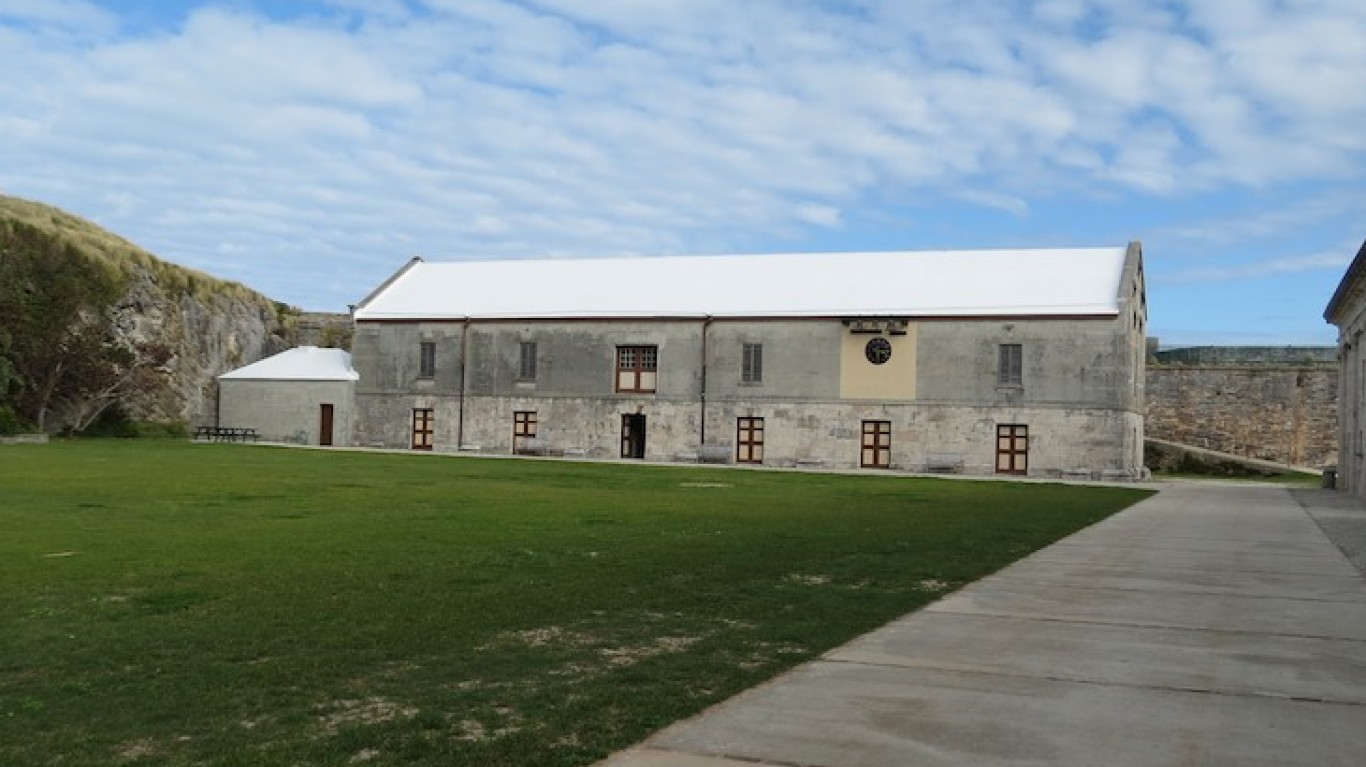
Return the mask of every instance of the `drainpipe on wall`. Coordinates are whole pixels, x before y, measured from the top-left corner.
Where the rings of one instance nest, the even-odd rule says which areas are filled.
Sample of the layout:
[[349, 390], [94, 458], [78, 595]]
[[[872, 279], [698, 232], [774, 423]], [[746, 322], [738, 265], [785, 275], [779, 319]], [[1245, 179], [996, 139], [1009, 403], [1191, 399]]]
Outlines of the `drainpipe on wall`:
[[457, 453], [464, 447], [464, 419], [466, 384], [466, 376], [468, 349], [468, 334], [470, 323], [470, 317], [466, 316], [463, 320], [460, 351], [461, 350], [459, 370], [458, 408], [457, 431]]
[[700, 436], [699, 449], [706, 444], [707, 400], [707, 352], [708, 330], [712, 320], [712, 315], [706, 315], [702, 325], [701, 343], [700, 390]]

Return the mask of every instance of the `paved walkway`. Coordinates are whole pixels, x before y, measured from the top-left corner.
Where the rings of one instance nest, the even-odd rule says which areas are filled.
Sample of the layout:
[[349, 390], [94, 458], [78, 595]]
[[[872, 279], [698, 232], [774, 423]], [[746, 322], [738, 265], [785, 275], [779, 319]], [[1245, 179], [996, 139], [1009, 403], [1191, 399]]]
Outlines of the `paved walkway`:
[[1183, 483], [921, 610], [656, 735], [602, 763], [604, 767], [683, 767], [973, 765], [1315, 765], [1366, 765], [1366, 580], [1330, 540], [1315, 516], [1366, 531], [1361, 504], [1335, 502], [1332, 492], [1291, 492], [1275, 487]]

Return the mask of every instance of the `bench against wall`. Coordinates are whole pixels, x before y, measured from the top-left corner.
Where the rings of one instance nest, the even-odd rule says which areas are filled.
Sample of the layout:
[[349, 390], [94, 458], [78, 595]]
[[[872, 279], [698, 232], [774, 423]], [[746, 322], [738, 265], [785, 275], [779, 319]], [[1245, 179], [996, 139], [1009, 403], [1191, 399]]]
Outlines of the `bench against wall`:
[[964, 456], [960, 453], [929, 453], [926, 459], [926, 471], [933, 473], [952, 473], [959, 474], [963, 472], [964, 466]]

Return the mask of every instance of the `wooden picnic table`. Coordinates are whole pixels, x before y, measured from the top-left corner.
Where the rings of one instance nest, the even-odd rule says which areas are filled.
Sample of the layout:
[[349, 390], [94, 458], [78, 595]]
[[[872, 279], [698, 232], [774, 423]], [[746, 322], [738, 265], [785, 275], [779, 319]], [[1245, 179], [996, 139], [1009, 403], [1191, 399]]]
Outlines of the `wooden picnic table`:
[[259, 434], [255, 428], [245, 427], [199, 426], [195, 428], [194, 439], [218, 442], [236, 442], [259, 441]]

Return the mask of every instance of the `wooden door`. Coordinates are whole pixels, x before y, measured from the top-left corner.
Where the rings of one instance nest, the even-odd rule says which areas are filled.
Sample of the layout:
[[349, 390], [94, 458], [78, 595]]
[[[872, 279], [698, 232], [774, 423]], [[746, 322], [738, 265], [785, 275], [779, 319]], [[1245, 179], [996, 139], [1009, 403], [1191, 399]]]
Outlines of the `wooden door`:
[[319, 421], [319, 446], [333, 446], [333, 441], [334, 405], [329, 403], [324, 403], [320, 405]]
[[434, 414], [433, 409], [413, 409], [412, 414], [412, 450], [433, 450]]
[[1028, 470], [1028, 425], [1012, 424], [1002, 424], [997, 426], [996, 447], [996, 472], [1002, 474], [1025, 475]]
[[737, 463], [744, 463], [761, 464], [763, 460], [764, 428], [764, 419], [760, 417], [740, 417], [737, 421], [737, 452], [736, 459]]
[[867, 468], [890, 468], [891, 426], [891, 421], [869, 420], [862, 422], [862, 432], [860, 466]]

